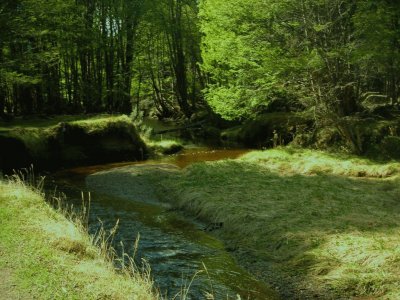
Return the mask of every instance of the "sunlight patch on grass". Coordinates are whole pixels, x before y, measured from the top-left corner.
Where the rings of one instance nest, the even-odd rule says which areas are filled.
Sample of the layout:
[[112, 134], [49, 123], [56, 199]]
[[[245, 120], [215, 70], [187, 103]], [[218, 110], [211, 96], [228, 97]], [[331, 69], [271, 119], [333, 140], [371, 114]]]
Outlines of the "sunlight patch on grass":
[[108, 127], [110, 123], [132, 123], [131, 119], [127, 116], [126, 115], [118, 116], [101, 116], [100, 114], [100, 116], [87, 119], [84, 119], [70, 122], [70, 124], [77, 125], [81, 127], [87, 128], [88, 132], [99, 131], [103, 130]]
[[36, 118], [24, 120], [25, 119], [17, 119], [10, 122], [6, 122], [0, 121], [0, 130], [28, 129], [38, 129], [49, 128], [55, 126], [61, 122], [89, 122], [87, 123], [94, 122], [98, 122], [99, 120], [113, 118], [117, 118], [120, 116], [112, 116], [104, 114], [98, 115], [62, 115], [49, 118]]
[[352, 156], [342, 155], [333, 155], [325, 152], [312, 150], [299, 150], [287, 148], [279, 148], [266, 151], [254, 151], [247, 154], [242, 157], [242, 161], [253, 162], [269, 170], [287, 174], [303, 174], [308, 175], [324, 173], [357, 177], [376, 177], [381, 178], [400, 174], [400, 163], [395, 162], [382, 164], [376, 163], [366, 159]]
[[378, 232], [354, 232], [331, 235], [327, 236], [324, 243], [310, 252], [318, 258], [316, 263], [311, 271], [322, 282], [329, 285], [334, 289], [345, 290], [353, 293], [354, 296], [370, 295], [383, 296], [389, 292], [400, 293], [399, 289], [400, 263], [400, 229], [396, 228]]

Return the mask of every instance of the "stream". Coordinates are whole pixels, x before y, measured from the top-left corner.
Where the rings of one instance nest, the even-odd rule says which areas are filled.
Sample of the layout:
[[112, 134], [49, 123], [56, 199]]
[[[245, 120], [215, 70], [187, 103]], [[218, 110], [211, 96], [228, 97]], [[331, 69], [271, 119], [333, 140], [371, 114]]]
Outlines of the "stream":
[[139, 245], [136, 254], [135, 259], [138, 263], [144, 260], [148, 263], [151, 269], [151, 274], [156, 286], [164, 297], [168, 299], [182, 299], [186, 293], [186, 299], [278, 299], [273, 290], [239, 266], [230, 253], [225, 250], [223, 243], [208, 232], [204, 231], [205, 224], [198, 223], [162, 205], [143, 202], [134, 195], [127, 198], [94, 191], [87, 186], [85, 180], [86, 176], [98, 172], [124, 166], [160, 163], [167, 163], [183, 168], [195, 162], [216, 160], [230, 158], [236, 158], [246, 152], [242, 150], [211, 150], [191, 149], [179, 154], [145, 162], [134, 162], [75, 168], [58, 172], [52, 176], [48, 187], [53, 189], [56, 185], [59, 192], [63, 192], [68, 198], [68, 203], [78, 207], [82, 204], [81, 192], [91, 192], [91, 203], [89, 221], [89, 230], [91, 234], [98, 230], [100, 219], [106, 229], [111, 229], [119, 219], [119, 226], [114, 241], [114, 246], [119, 254], [123, 252], [130, 254], [134, 252], [133, 246], [137, 236], [140, 235]]

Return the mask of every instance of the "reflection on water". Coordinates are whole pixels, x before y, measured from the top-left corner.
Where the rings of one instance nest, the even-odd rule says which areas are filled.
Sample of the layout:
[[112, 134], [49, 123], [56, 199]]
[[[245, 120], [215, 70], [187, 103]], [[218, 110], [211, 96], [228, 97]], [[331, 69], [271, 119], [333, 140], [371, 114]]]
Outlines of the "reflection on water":
[[[267, 287], [239, 267], [220, 241], [202, 230], [202, 226], [189, 221], [177, 214], [159, 206], [142, 202], [133, 195], [131, 199], [112, 197], [108, 195], [93, 193], [92, 198], [90, 222], [90, 231], [95, 233], [100, 218], [106, 228], [112, 228], [119, 218], [120, 224], [115, 240], [115, 246], [118, 251], [122, 252], [120, 241], [124, 244], [124, 252], [133, 253], [133, 244], [138, 234], [140, 234], [139, 248], [136, 256], [136, 260], [144, 259], [150, 264], [155, 282], [163, 294], [167, 293], [170, 299], [185, 286], [190, 285], [189, 295], [187, 299], [211, 299], [206, 297], [207, 293], [212, 293], [216, 299], [237, 299], [237, 293], [244, 299], [275, 299], [274, 293]], [[63, 191], [75, 205], [80, 205], [81, 189], [85, 190], [84, 181], [84, 176], [98, 171], [120, 166], [129, 165], [134, 163], [124, 163], [90, 167], [85, 167], [61, 172], [54, 177], [59, 189]], [[161, 162], [169, 162], [183, 168], [193, 162], [215, 160], [226, 158], [235, 158], [246, 152], [242, 150], [227, 150], [201, 151], [191, 150], [179, 155], [163, 158]], [[193, 276], [200, 270], [204, 271], [197, 275], [191, 283]]]

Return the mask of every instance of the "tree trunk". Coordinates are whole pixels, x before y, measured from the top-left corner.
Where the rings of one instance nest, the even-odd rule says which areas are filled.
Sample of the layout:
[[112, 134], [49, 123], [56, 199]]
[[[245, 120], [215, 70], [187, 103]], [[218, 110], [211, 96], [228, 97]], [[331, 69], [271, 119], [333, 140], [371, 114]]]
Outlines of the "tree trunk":
[[170, 10], [172, 25], [171, 23], [172, 33], [171, 31], [172, 39], [172, 58], [174, 71], [175, 75], [178, 103], [182, 111], [187, 118], [190, 118], [191, 114], [192, 114], [190, 106], [188, 102], [188, 95], [187, 78], [185, 60], [185, 56], [183, 47], [182, 22], [182, 0], [170, 0]]
[[130, 114], [132, 112], [131, 93], [132, 70], [133, 54], [134, 33], [135, 33], [136, 22], [135, 18], [132, 14], [132, 12], [129, 12], [127, 17], [126, 24], [126, 39], [125, 60], [123, 69], [124, 79], [124, 87], [122, 103], [121, 107], [121, 111], [126, 114]]

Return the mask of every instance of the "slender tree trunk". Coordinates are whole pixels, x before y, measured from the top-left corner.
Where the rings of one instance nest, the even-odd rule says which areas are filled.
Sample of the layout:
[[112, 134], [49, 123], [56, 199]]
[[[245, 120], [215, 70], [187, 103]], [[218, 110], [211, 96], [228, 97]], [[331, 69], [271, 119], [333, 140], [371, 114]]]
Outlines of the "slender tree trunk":
[[[6, 90], [7, 86], [4, 78], [1, 72], [0, 74], [0, 117], [2, 117], [5, 113], [6, 94]], [[2, 48], [3, 50], [3, 45], [1, 41], [0, 42], [0, 66], [3, 62], [3, 53]]]
[[0, 117], [4, 115], [5, 114], [5, 110], [6, 94], [6, 86], [1, 81], [1, 77], [0, 80]]
[[122, 106], [122, 112], [128, 114], [132, 113], [131, 92], [132, 70], [132, 64], [134, 56], [133, 52], [134, 46], [134, 35], [136, 26], [134, 17], [131, 11], [128, 15], [126, 22], [126, 31], [127, 29], [126, 38], [125, 61], [123, 70], [124, 78], [124, 94]]
[[176, 59], [175, 70], [177, 82], [177, 86], [178, 92], [180, 99], [180, 105], [186, 117], [190, 117], [192, 112], [188, 102], [188, 93], [187, 78], [185, 61], [185, 57], [183, 47], [182, 24], [182, 0], [177, 0], [176, 7], [176, 25], [174, 35], [174, 39], [176, 46]]

